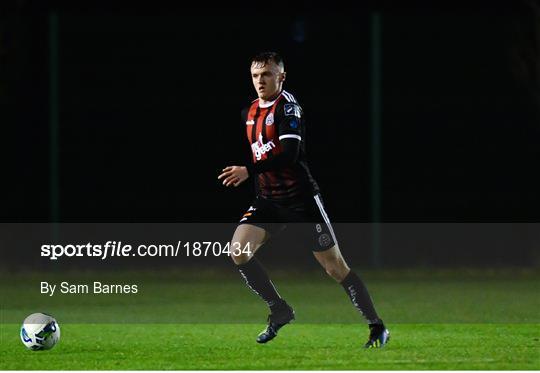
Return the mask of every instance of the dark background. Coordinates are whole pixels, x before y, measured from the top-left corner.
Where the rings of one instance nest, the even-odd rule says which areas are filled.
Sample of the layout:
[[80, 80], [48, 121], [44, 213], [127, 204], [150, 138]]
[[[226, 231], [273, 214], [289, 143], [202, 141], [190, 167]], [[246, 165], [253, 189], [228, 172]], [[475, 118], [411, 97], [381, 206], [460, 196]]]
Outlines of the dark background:
[[[540, 8], [535, 1], [515, 1], [488, 11], [460, 7], [434, 9], [346, 8], [328, 10], [306, 6], [282, 11], [247, 7], [231, 9], [190, 8], [165, 11], [109, 9], [95, 6], [85, 11], [47, 2], [17, 1], [0, 14], [0, 119], [3, 156], [1, 220], [7, 222], [236, 222], [253, 197], [251, 184], [227, 191], [216, 178], [223, 166], [246, 162], [249, 149], [239, 111], [255, 97], [249, 75], [250, 56], [261, 50], [275, 49], [284, 55], [288, 76], [285, 88], [295, 94], [306, 112], [308, 157], [313, 174], [320, 184], [329, 215], [334, 222], [467, 222], [537, 222], [540, 217], [539, 133], [540, 41]], [[372, 188], [372, 69], [381, 69], [382, 115], [380, 189]], [[58, 30], [58, 147], [52, 147], [51, 108], [51, 21], [56, 15]], [[373, 14], [381, 17], [381, 64], [373, 67]], [[522, 264], [528, 262], [535, 247], [519, 250]], [[380, 196], [380, 211], [374, 211], [373, 196]]]

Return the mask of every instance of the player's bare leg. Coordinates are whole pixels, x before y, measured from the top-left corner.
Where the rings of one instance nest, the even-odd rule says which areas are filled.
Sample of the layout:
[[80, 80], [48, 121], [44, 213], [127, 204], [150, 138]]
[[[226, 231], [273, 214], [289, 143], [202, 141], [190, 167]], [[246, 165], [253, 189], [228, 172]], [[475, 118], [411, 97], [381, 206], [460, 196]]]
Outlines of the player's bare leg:
[[337, 281], [339, 283], [341, 283], [349, 273], [350, 269], [346, 263], [337, 245], [336, 245], [331, 248], [325, 251], [321, 251], [313, 252], [315, 257], [319, 262], [325, 270], [327, 274]]
[[[257, 343], [265, 343], [271, 340], [276, 336], [279, 329], [294, 319], [294, 312], [290, 306], [282, 299], [260, 262], [253, 256], [256, 252], [266, 241], [270, 236], [263, 228], [248, 224], [241, 224], [237, 228], [231, 241], [231, 257], [245, 281], [248, 287], [252, 290], [267, 303], [271, 313], [268, 317], [268, 325], [257, 337]], [[234, 250], [235, 247], [244, 248], [249, 244], [250, 252], [239, 252], [247, 250]]]
[[248, 224], [242, 224], [237, 226], [231, 241], [231, 250], [236, 247], [242, 248], [249, 247], [249, 253], [245, 250], [239, 250], [242, 252], [231, 252], [231, 257], [235, 264], [239, 265], [247, 263], [254, 255], [257, 250], [266, 242], [270, 235], [262, 228]]
[[388, 330], [385, 327], [383, 322], [376, 313], [373, 303], [367, 289], [362, 281], [347, 265], [339, 249], [338, 244], [324, 251], [314, 251], [314, 256], [324, 268], [327, 274], [341, 284], [347, 293], [353, 304], [367, 321], [370, 329], [369, 341], [365, 344], [365, 348], [381, 347], [386, 344], [390, 337]]

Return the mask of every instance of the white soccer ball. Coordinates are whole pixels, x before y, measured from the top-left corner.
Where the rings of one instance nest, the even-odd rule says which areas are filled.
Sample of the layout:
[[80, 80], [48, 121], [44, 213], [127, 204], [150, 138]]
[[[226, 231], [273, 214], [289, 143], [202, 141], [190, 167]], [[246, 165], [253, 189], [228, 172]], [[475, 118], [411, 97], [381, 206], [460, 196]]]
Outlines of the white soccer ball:
[[21, 328], [20, 335], [23, 344], [29, 349], [34, 351], [39, 350], [48, 350], [54, 347], [58, 342], [60, 338], [60, 328], [56, 320], [52, 316], [42, 313], [33, 313], [25, 319]]

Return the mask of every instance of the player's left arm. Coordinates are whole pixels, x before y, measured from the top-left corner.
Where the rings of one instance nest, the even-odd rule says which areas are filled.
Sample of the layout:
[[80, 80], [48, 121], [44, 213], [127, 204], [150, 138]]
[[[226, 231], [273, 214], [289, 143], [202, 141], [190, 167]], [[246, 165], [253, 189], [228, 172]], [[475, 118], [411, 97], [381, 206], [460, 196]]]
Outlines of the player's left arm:
[[278, 169], [292, 165], [297, 161], [300, 150], [300, 140], [293, 138], [285, 138], [280, 141], [282, 149], [282, 152], [269, 159], [263, 160], [253, 164], [249, 164], [246, 166], [229, 166], [223, 169], [222, 174], [218, 175], [218, 179], [223, 179], [223, 185], [228, 186], [237, 186], [249, 178], [250, 175], [255, 175], [264, 172]]
[[246, 166], [249, 175], [256, 175], [267, 171], [276, 170], [292, 165], [297, 161], [300, 150], [300, 142], [298, 139], [290, 138], [285, 138], [280, 140], [281, 147], [282, 151], [271, 158], [254, 163]]

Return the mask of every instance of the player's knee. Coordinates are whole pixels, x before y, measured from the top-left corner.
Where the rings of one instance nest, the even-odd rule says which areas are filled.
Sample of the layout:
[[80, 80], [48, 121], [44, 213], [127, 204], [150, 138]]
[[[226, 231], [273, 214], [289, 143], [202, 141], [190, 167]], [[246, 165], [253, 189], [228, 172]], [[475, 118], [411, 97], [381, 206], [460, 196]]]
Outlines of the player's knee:
[[349, 271], [348, 267], [343, 260], [339, 259], [338, 259], [327, 262], [325, 266], [325, 270], [328, 275], [338, 282], [341, 282], [347, 275]]
[[239, 265], [247, 263], [250, 259], [250, 256], [245, 254], [241, 254], [239, 255], [231, 255], [231, 258], [236, 265]]
[[[236, 265], [244, 264], [248, 262], [250, 260], [251, 256], [248, 252], [240, 250], [237, 250], [231, 249], [230, 254], [230, 256], [233, 261]], [[246, 245], [238, 245], [238, 242], [233, 243], [232, 241], [230, 246], [231, 248], [236, 247], [243, 247]]]
[[338, 268], [329, 266], [325, 268], [327, 274], [331, 277], [337, 281], [339, 281], [340, 276], [340, 272]]

